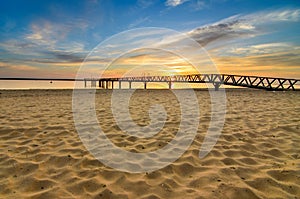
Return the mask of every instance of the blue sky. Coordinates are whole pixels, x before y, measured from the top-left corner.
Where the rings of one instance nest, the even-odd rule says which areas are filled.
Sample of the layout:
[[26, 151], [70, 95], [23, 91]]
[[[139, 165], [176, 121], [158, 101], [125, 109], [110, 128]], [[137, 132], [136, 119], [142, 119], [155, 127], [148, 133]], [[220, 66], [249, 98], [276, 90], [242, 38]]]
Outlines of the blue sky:
[[[118, 1], [99, 0], [77, 1], [60, 1], [39, 0], [24, 1], [12, 0], [2, 2], [0, 9], [0, 77], [74, 77], [81, 63], [91, 50], [101, 42], [120, 32], [135, 28], [150, 27], [170, 28], [188, 35], [205, 48], [221, 73], [261, 75], [300, 78], [300, 1], [296, 0], [209, 0], [172, 0], [160, 1], [156, 0]], [[143, 62], [150, 62], [144, 65], [145, 70], [151, 66], [158, 64], [157, 60], [164, 59], [151, 51], [146, 56], [143, 50]], [[115, 76], [122, 74], [114, 71], [126, 70], [127, 63], [122, 58], [108, 74]], [[179, 61], [175, 67], [181, 67], [181, 73], [194, 72], [190, 67]], [[154, 70], [172, 70], [171, 66], [165, 64]], [[135, 55], [135, 63], [139, 63], [140, 57]], [[101, 63], [96, 69], [102, 70]], [[173, 57], [166, 55], [168, 61]], [[126, 57], [132, 59], [132, 55]]]

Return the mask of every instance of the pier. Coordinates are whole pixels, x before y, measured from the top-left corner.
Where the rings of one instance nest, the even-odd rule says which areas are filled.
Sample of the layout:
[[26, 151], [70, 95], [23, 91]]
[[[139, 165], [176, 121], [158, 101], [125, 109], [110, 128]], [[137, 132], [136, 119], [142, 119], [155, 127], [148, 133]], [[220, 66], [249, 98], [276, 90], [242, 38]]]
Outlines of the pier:
[[131, 77], [109, 78], [85, 78], [81, 79], [55, 78], [6, 78], [0, 77], [0, 80], [21, 80], [52, 81], [84, 81], [84, 87], [88, 87], [88, 83], [92, 87], [97, 87], [105, 89], [116, 89], [115, 83], [118, 82], [118, 89], [122, 89], [122, 85], [126, 83], [129, 89], [132, 89], [132, 83], [137, 82], [144, 84], [143, 88], [147, 90], [147, 84], [151, 82], [161, 82], [166, 83], [169, 89], [172, 89], [172, 83], [205, 83], [213, 85], [214, 89], [218, 91], [221, 85], [226, 85], [259, 89], [274, 91], [293, 90], [291, 91], [299, 90], [294, 86], [299, 85], [300, 81], [299, 79], [280, 78], [274, 77], [248, 76], [239, 75], [219, 74], [192, 74], [190, 75], [182, 75], [160, 76], [149, 76]]
[[111, 78], [101, 78], [99, 79], [87, 78], [83, 80], [85, 83], [85, 87], [87, 86], [87, 82], [91, 82], [91, 87], [96, 87], [98, 81], [98, 87], [105, 89], [115, 89], [114, 83], [118, 81], [119, 89], [122, 89], [122, 85], [125, 81], [128, 85], [128, 88], [131, 89], [133, 82], [139, 82], [144, 84], [144, 89], [147, 89], [147, 83], [154, 82], [165, 82], [168, 86], [169, 89], [172, 89], [172, 83], [205, 83], [212, 84], [217, 92], [221, 85], [227, 85], [234, 86], [251, 88], [268, 90], [272, 91], [281, 90], [296, 90], [295, 85], [300, 82], [300, 80], [298, 79], [279, 78], [273, 77], [249, 76], [238, 75], [217, 74], [194, 74], [190, 75], [185, 75], [163, 76], [147, 76], [133, 77]]

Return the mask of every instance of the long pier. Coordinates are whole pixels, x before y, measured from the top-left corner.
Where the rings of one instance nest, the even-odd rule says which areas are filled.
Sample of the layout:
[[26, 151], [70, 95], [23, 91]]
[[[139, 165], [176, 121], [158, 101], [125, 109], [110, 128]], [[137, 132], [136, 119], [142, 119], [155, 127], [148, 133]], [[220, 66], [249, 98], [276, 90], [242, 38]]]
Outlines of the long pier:
[[215, 90], [219, 90], [221, 85], [226, 85], [259, 89], [272, 90], [293, 90], [291, 91], [299, 90], [295, 86], [300, 84], [300, 80], [298, 79], [281, 78], [273, 77], [249, 76], [238, 75], [220, 74], [193, 74], [189, 75], [183, 75], [161, 76], [148, 76], [132, 77], [110, 78], [85, 78], [81, 79], [55, 78], [0, 78], [0, 80], [25, 80], [48, 81], [83, 81], [86, 88], [89, 81], [92, 87], [98, 87], [106, 89], [114, 89], [114, 83], [118, 81], [119, 89], [122, 89], [122, 82], [128, 82], [128, 88], [131, 89], [133, 82], [139, 82], [144, 84], [144, 89], [147, 89], [147, 83], [154, 82], [164, 82], [168, 84], [168, 88], [172, 90], [172, 83], [208, 83], [214, 86]]
[[244, 87], [260, 89], [271, 90], [296, 90], [295, 85], [299, 84], [300, 80], [298, 79], [279, 78], [273, 77], [247, 76], [239, 75], [217, 74], [194, 74], [190, 75], [185, 75], [163, 76], [147, 76], [133, 77], [111, 78], [106, 78], [96, 79], [88, 78], [84, 79], [86, 88], [87, 82], [91, 81], [91, 86], [96, 87], [98, 82], [98, 86], [102, 88], [109, 89], [109, 88], [114, 89], [114, 82], [118, 82], [119, 88], [121, 90], [123, 82], [128, 82], [130, 90], [132, 87], [132, 82], [140, 82], [144, 84], [144, 89], [147, 89], [147, 83], [152, 82], [166, 82], [170, 90], [173, 83], [211, 83], [217, 91], [222, 84], [225, 85]]

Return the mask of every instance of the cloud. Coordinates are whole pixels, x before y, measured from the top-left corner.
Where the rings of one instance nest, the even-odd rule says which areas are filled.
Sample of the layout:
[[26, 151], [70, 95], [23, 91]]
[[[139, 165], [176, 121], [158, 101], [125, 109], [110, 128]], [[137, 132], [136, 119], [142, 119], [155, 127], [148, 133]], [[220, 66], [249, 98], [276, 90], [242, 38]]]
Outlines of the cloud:
[[30, 33], [25, 36], [25, 39], [34, 43], [39, 44], [48, 45], [52, 45], [56, 44], [58, 40], [60, 40], [64, 39], [69, 31], [68, 29], [57, 24], [53, 24], [47, 21], [43, 21], [42, 23], [38, 24], [31, 24], [31, 29]]
[[44, 20], [39, 21], [39, 22], [31, 24], [30, 31], [30, 33], [26, 34], [24, 38], [26, 40], [32, 43], [34, 43], [38, 45], [46, 46], [54, 48], [57, 43], [61, 41], [64, 41], [71, 32], [77, 29], [79, 29], [83, 30], [87, 28], [87, 24], [86, 24], [82, 22], [77, 22], [76, 25], [72, 22], [72, 23], [61, 24], [57, 23], [54, 23]]
[[288, 77], [299, 78], [299, 66], [300, 58], [296, 55], [299, 51], [295, 52], [285, 52], [257, 55], [238, 57], [240, 56], [214, 56], [214, 61], [218, 66], [220, 72], [223, 73], [235, 74], [268, 76], [281, 77]]
[[299, 46], [295, 46], [288, 43], [281, 42], [278, 42], [274, 43], [269, 43], [259, 44], [247, 46], [239, 47], [228, 49], [226, 54], [230, 55], [241, 56], [253, 56], [257, 55], [270, 54], [284, 52], [295, 52], [300, 50], [300, 48]]
[[21, 73], [27, 71], [34, 71], [38, 70], [37, 68], [29, 65], [24, 64], [8, 63], [4, 62], [0, 62], [0, 70], [2, 74], [2, 72], [13, 71], [19, 71]]
[[[274, 76], [283, 77], [299, 77], [300, 73], [299, 69], [300, 57], [300, 47], [289, 43], [283, 42], [257, 43], [258, 40], [247, 40], [248, 45], [245, 45], [244, 39], [257, 37], [261, 35], [270, 35], [279, 30], [274, 30], [274, 25], [283, 25], [287, 23], [292, 23], [300, 21], [300, 9], [287, 9], [285, 10], [278, 10], [258, 12], [246, 15], [235, 15], [212, 24], [210, 24], [200, 27], [186, 33], [189, 35], [208, 50], [214, 61], [219, 68], [220, 72], [225, 73]], [[251, 44], [251, 42], [256, 42], [255, 44]]]
[[14, 57], [13, 62], [44, 63], [81, 63], [88, 52], [83, 49], [83, 45], [79, 43], [75, 42], [70, 43], [65, 45], [57, 45], [53, 47], [41, 46], [41, 44], [37, 44], [32, 42], [12, 40], [10, 40], [3, 43], [0, 43], [0, 47], [4, 53], [1, 54], [4, 56], [0, 56], [0, 60], [9, 60], [9, 57], [12, 56]]
[[190, 36], [203, 46], [207, 46], [207, 45], [217, 41], [219, 42], [237, 39], [248, 37], [253, 37], [267, 33], [268, 24], [272, 23], [293, 22], [299, 21], [300, 17], [300, 9], [288, 9], [290, 10], [265, 11], [247, 15], [235, 15], [228, 18], [222, 20], [218, 22], [200, 27], [186, 33]]
[[247, 20], [252, 23], [259, 24], [274, 22], [281, 22], [290, 21], [295, 22], [299, 21], [300, 17], [300, 9], [288, 9], [284, 10], [268, 11], [257, 12], [257, 13], [247, 15], [240, 18], [245, 18], [243, 19]]
[[283, 77], [298, 78], [300, 74], [299, 68], [300, 58], [300, 47], [287, 43], [279, 43], [268, 43], [245, 46], [234, 48], [218, 49], [217, 53], [213, 52], [209, 53], [212, 55], [214, 61], [219, 67], [220, 72], [224, 73], [228, 73], [235, 74], [268, 76], [279, 77]]
[[41, 53], [46, 56], [43, 56], [48, 58], [44, 59], [39, 59], [35, 60], [36, 62], [43, 63], [79, 63], [83, 62], [84, 58], [84, 56], [80, 56], [79, 54], [71, 53], [67, 51], [63, 51], [56, 50], [52, 51], [42, 51]]
[[134, 21], [133, 23], [129, 24], [128, 28], [133, 28], [142, 24], [148, 21], [149, 21], [149, 17], [142, 17], [144, 18], [140, 18]]
[[165, 3], [166, 6], [171, 7], [175, 7], [180, 5], [190, 0], [167, 0]]
[[143, 9], [148, 7], [152, 5], [154, 2], [150, 0], [138, 0], [137, 3], [138, 6]]
[[5, 52], [12, 54], [17, 54], [21, 55], [25, 53], [28, 54], [29, 54], [28, 48], [29, 49], [37, 47], [37, 45], [31, 42], [25, 41], [21, 41], [13, 39], [5, 41], [1, 43], [0, 44], [0, 49], [4, 51]]
[[234, 39], [236, 38], [248, 36], [253, 36], [257, 34], [253, 25], [241, 20], [232, 20], [234, 21], [223, 22], [207, 26], [197, 28], [187, 33], [190, 37], [196, 40], [197, 42], [203, 46], [207, 46], [209, 43], [222, 40]]
[[24, 71], [24, 70], [28, 71], [32, 71], [37, 69], [37, 68], [27, 65], [13, 65], [1, 62], [0, 63], [0, 68], [3, 69], [15, 70]]
[[30, 25], [30, 31], [22, 35], [15, 39], [8, 40], [0, 43], [0, 48], [3, 53], [0, 56], [0, 60], [3, 61], [9, 60], [13, 57], [12, 63], [24, 63], [31, 64], [38, 63], [47, 64], [54, 63], [52, 64], [63, 63], [81, 63], [88, 52], [86, 51], [83, 43], [78, 42], [69, 40], [68, 35], [74, 30], [81, 30], [86, 27], [81, 23], [77, 24], [73, 27], [70, 23], [65, 24], [61, 24], [53, 23], [45, 20], [41, 20], [37, 22]]
[[193, 8], [196, 10], [201, 10], [207, 7], [207, 6], [206, 2], [201, 0], [198, 0], [193, 4]]
[[47, 65], [44, 65], [44, 67], [41, 67], [41, 65], [35, 62], [33, 63], [22, 63], [12, 62], [8, 63], [4, 62], [0, 62], [0, 76], [3, 77], [36, 77], [43, 78], [41, 77], [58, 78], [71, 78], [75, 76], [74, 67], [64, 67], [69, 65], [55, 65], [51, 64]]

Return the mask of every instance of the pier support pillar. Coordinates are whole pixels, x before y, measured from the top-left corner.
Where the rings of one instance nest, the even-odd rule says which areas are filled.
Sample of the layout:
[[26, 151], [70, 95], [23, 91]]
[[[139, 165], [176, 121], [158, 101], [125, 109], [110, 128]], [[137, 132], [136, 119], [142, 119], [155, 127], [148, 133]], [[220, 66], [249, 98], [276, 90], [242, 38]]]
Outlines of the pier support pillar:
[[88, 81], [84, 80], [84, 85], [86, 89], [87, 86], [87, 82]]
[[144, 89], [147, 89], [147, 82], [144, 82]]
[[131, 83], [133, 82], [129, 81], [129, 89], [131, 89]]
[[119, 89], [121, 89], [121, 81], [119, 81]]
[[172, 82], [170, 80], [168, 84], [169, 85], [169, 89], [172, 89]]
[[95, 81], [97, 80], [91, 80], [91, 87], [94, 87], [92, 88], [96, 87], [97, 82]]
[[114, 81], [111, 81], [111, 89], [114, 89]]
[[108, 83], [109, 83], [106, 79], [106, 84], [105, 82], [106, 86], [105, 84], [107, 90], [108, 88]]
[[215, 91], [218, 91], [221, 84], [222, 83], [216, 82], [214, 83]]

